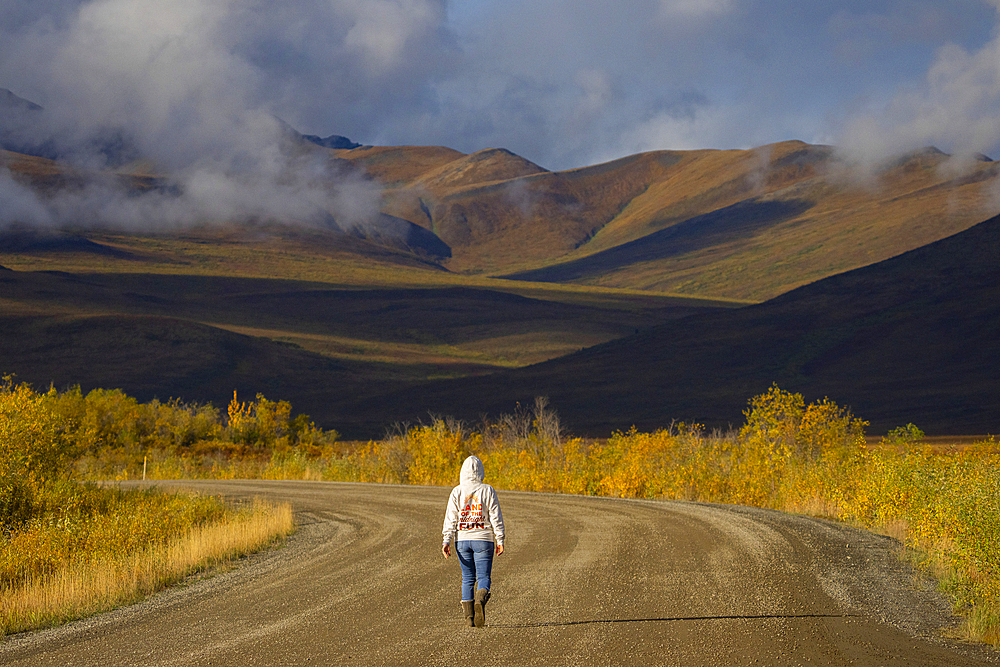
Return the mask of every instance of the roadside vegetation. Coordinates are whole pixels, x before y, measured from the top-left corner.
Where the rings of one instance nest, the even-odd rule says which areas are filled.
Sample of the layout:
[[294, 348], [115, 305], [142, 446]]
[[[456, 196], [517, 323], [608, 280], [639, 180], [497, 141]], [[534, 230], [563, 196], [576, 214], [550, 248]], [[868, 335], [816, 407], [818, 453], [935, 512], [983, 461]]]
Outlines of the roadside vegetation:
[[260, 549], [292, 531], [291, 507], [257, 503], [241, 508], [228, 507], [217, 497], [166, 493], [153, 489], [122, 489], [81, 482], [73, 466], [101, 440], [108, 411], [98, 407], [100, 397], [117, 396], [128, 404], [138, 405], [117, 392], [100, 392], [84, 398], [79, 392], [38, 392], [7, 377], [0, 384], [0, 636], [45, 627], [138, 601], [147, 595], [195, 573]]
[[[142, 404], [118, 390], [37, 392], [8, 378], [0, 389], [0, 438], [2, 453], [0, 576], [7, 620], [13, 591], [27, 588], [24, 583], [51, 580], [72, 561], [85, 572], [104, 558], [99, 546], [154, 530], [134, 543], [172, 543], [168, 536], [217, 526], [229, 510], [212, 498], [181, 499], [154, 493], [104, 490], [65, 481], [102, 479], [249, 478], [374, 482], [449, 486], [455, 483], [462, 459], [474, 452], [484, 460], [491, 484], [500, 489], [741, 504], [832, 518], [897, 537], [953, 597], [969, 638], [1000, 645], [1000, 444], [993, 437], [964, 447], [928, 447], [919, 428], [911, 424], [894, 429], [880, 439], [866, 438], [865, 423], [828, 399], [807, 404], [802, 396], [774, 387], [749, 401], [743, 426], [734, 432], [708, 432], [698, 424], [676, 424], [652, 433], [618, 432], [603, 442], [570, 437], [545, 399], [474, 427], [445, 418], [432, 418], [425, 424], [401, 425], [378, 442], [342, 442], [335, 431], [317, 428], [304, 414], [293, 417], [290, 403], [258, 397], [242, 402], [235, 393], [224, 413], [213, 406], [154, 401]], [[134, 519], [125, 510], [96, 511], [119, 503], [137, 507]], [[252, 513], [275, 514], [259, 507], [238, 519], [249, 523]], [[151, 518], [144, 529], [130, 526], [140, 517]], [[71, 542], [80, 556], [67, 556]], [[11, 553], [26, 560], [10, 564]]]

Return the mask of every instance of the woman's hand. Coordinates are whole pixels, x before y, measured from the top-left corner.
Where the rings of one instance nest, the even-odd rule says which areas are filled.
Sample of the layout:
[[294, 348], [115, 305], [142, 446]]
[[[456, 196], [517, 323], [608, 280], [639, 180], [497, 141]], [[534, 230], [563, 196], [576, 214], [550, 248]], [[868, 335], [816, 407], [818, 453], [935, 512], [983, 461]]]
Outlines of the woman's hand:
[[502, 544], [497, 544], [496, 547], [496, 555], [498, 556], [502, 554], [504, 550], [504, 548]]
[[450, 544], [444, 544], [441, 549], [444, 557], [446, 559], [450, 557]]

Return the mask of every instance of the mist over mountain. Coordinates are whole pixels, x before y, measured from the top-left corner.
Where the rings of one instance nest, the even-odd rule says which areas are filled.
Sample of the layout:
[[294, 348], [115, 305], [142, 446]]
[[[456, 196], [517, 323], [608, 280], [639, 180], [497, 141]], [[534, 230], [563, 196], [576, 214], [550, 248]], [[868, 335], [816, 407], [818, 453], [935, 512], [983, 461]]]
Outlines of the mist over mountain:
[[[393, 403], [414, 385], [445, 392], [430, 380], [503, 371], [492, 380], [456, 380], [455, 405], [471, 414], [475, 402], [508, 411], [502, 377], [527, 394], [549, 393], [570, 424], [598, 430], [620, 418], [730, 420], [736, 404], [774, 380], [850, 404], [862, 417], [927, 425], [904, 401], [946, 426], [980, 428], [983, 406], [994, 406], [981, 369], [991, 367], [993, 316], [975, 304], [996, 301], [994, 292], [974, 281], [948, 295], [893, 260], [971, 230], [1000, 211], [1000, 164], [983, 159], [1000, 153], [1000, 5], [997, 0], [960, 0], [785, 4], [721, 0], [513, 0], [503, 3], [432, 0], [292, 0], [252, 5], [212, 0], [9, 0], [0, 4], [0, 256], [3, 266], [5, 355], [38, 382], [106, 381], [195, 399], [206, 385], [225, 395], [236, 382], [278, 391], [335, 428], [337, 420], [375, 431], [425, 402]], [[212, 272], [219, 282], [270, 294], [220, 324], [225, 297], [205, 306], [188, 282], [163, 276]], [[808, 291], [837, 276], [885, 265], [903, 272], [885, 284], [913, 281], [931, 300], [895, 287], [874, 301], [864, 281], [835, 298]], [[507, 370], [547, 359], [546, 377]], [[589, 347], [584, 368], [555, 358]], [[956, 323], [966, 349], [949, 348], [948, 323]], [[962, 273], [930, 257], [927, 264], [952, 276]], [[268, 308], [286, 316], [262, 327]], [[602, 369], [605, 357], [628, 370]], [[158, 383], [158, 367], [174, 369]]]
[[228, 109], [232, 116], [198, 153], [195, 144], [206, 123], [183, 126], [173, 158], [164, 150], [173, 143], [152, 142], [124, 128], [97, 128], [74, 144], [52, 129], [41, 106], [7, 91], [2, 97], [10, 111], [3, 127], [5, 137], [32, 137], [33, 145], [11, 139], [3, 144], [55, 162], [28, 164], [18, 157], [0, 172], [1, 226], [111, 229], [164, 232], [214, 224], [275, 222], [338, 231], [411, 250], [440, 261], [443, 268], [460, 273], [486, 273], [521, 280], [579, 284], [753, 300], [765, 299], [824, 276], [885, 259], [969, 227], [1000, 208], [1000, 168], [985, 156], [957, 157], [931, 147], [898, 155], [874, 173], [852, 164], [834, 147], [788, 141], [747, 150], [656, 151], [562, 172], [552, 172], [506, 149], [492, 148], [465, 154], [444, 147], [362, 146], [340, 135], [304, 135], [282, 120], [254, 109]]
[[[565, 172], [551, 172], [506, 150], [488, 149], [467, 155], [444, 147], [385, 147], [323, 148], [276, 123], [284, 148], [278, 165], [301, 159], [288, 178], [267, 181], [268, 187], [287, 187], [303, 175], [302, 164], [318, 165], [309, 183], [341, 195], [356, 186], [365, 205], [346, 228], [332, 214], [325, 224], [311, 226], [287, 210], [269, 223], [277, 229], [337, 230], [366, 241], [349, 250], [353, 268], [364, 270], [381, 247], [419, 253], [426, 268], [452, 269], [449, 282], [512, 266], [535, 266], [514, 279], [498, 279], [504, 290], [544, 291], [536, 281], [576, 284], [584, 301], [602, 298], [593, 286], [644, 288], [666, 284], [689, 285], [689, 297], [771, 295], [763, 303], [737, 308], [671, 306], [636, 328], [599, 334], [604, 343], [514, 371], [483, 363], [468, 366], [474, 376], [437, 382], [400, 364], [360, 363], [263, 340], [249, 341], [205, 319], [131, 306], [113, 317], [38, 315], [39, 305], [82, 288], [77, 280], [15, 274], [2, 282], [39, 295], [5, 318], [12, 370], [43, 381], [69, 371], [155, 396], [158, 382], [141, 348], [156, 349], [156, 364], [175, 367], [163, 390], [190, 400], [218, 400], [228, 382], [276, 391], [326, 425], [357, 437], [378, 437], [389, 424], [441, 414], [472, 420], [547, 396], [575, 433], [599, 435], [632, 426], [653, 430], [678, 419], [722, 427], [739, 422], [747, 399], [775, 383], [812, 400], [828, 396], [883, 430], [910, 422], [937, 433], [993, 432], [1000, 409], [992, 362], [999, 348], [1000, 217], [977, 225], [977, 216], [993, 205], [1000, 166], [984, 159], [953, 172], [950, 156], [933, 148], [902, 155], [871, 179], [853, 180], [830, 147], [788, 142], [747, 151], [671, 151], [650, 153]], [[386, 306], [372, 305], [373, 330], [405, 333], [433, 348], [467, 343], [483, 335], [478, 319], [493, 308], [528, 308], [519, 300], [482, 293], [456, 307], [452, 294], [430, 320], [461, 321], [463, 326], [447, 342], [418, 328], [408, 302], [428, 299], [406, 287]], [[151, 260], [80, 230], [60, 231], [56, 217], [51, 225], [11, 226], [0, 248], [15, 259], [101, 256], [135, 272]], [[5, 152], [6, 181], [52, 214], [87, 209], [57, 209], [96, 186], [84, 174], [81, 187], [71, 183], [78, 166]], [[107, 208], [89, 210], [105, 225], [125, 214], [140, 216], [152, 197], [188, 199], [189, 192], [169, 193], [132, 176], [108, 188]], [[119, 349], [124, 365], [111, 372], [94, 363], [108, 344]], [[197, 365], [199, 353], [225, 357], [211, 383]], [[219, 217], [253, 233], [263, 223], [219, 208]], [[257, 248], [288, 255], [279, 232], [269, 231]], [[575, 310], [557, 335], [584, 330], [589, 316]], [[271, 312], [311, 302], [289, 292], [268, 305]], [[142, 327], [142, 338], [122, 348], [118, 326]], [[529, 335], [501, 316], [499, 339]], [[302, 342], [328, 335], [329, 323], [294, 334]], [[38, 341], [29, 356], [17, 351], [18, 339]], [[265, 378], [253, 370], [253, 358], [266, 359]], [[308, 378], [310, 389], [298, 389], [292, 370]], [[182, 313], [187, 299], [167, 290]], [[426, 275], [395, 279], [421, 285]], [[10, 220], [32, 220], [11, 207]], [[62, 352], [54, 359], [47, 355], [54, 340]], [[163, 219], [149, 227], [164, 237]], [[199, 243], [224, 243], [205, 233]], [[283, 327], [302, 318], [288, 312]], [[339, 310], [320, 315], [335, 323]], [[386, 297], [358, 292], [354, 299]], [[140, 233], [123, 222], [118, 231]], [[328, 247], [342, 257], [345, 245]], [[178, 188], [198, 184], [180, 179]]]
[[[933, 149], [910, 151], [878, 164], [859, 164], [835, 147], [787, 141], [746, 150], [655, 151], [565, 171], [552, 171], [501, 147], [466, 154], [442, 147], [364, 146], [341, 135], [304, 135], [266, 109], [237, 94], [241, 86], [216, 80], [223, 70], [163, 92], [131, 80], [135, 99], [124, 107], [111, 105], [94, 90], [77, 91], [85, 98], [74, 117], [66, 99], [53, 99], [54, 111], [7, 91], [1, 96], [10, 112], [0, 126], [6, 149], [56, 161], [60, 164], [0, 171], [0, 226], [73, 227], [167, 232], [212, 224], [275, 222], [341, 231], [383, 241], [436, 258], [451, 272], [496, 274], [519, 279], [760, 300], [833, 273], [869, 264], [955, 233], [995, 213], [1000, 205], [1000, 169], [980, 156], [952, 155]], [[206, 40], [203, 54], [226, 59]], [[740, 278], [741, 267], [751, 267], [752, 281]]]
[[377, 210], [380, 186], [326, 154], [308, 149], [313, 146], [329, 149], [352, 149], [360, 145], [336, 134], [323, 138], [303, 135], [278, 119], [272, 119], [264, 154], [248, 162], [233, 154], [231, 162], [214, 162], [219, 156], [207, 156], [177, 170], [164, 172], [153, 154], [142, 153], [141, 143], [121, 128], [100, 128], [86, 135], [72, 134], [60, 130], [46, 114], [44, 107], [0, 88], [0, 149], [52, 161], [49, 178], [22, 169], [20, 180], [12, 179], [8, 169], [0, 171], [0, 231], [13, 225], [17, 231], [4, 233], [6, 247], [15, 248], [28, 237], [45, 237], [45, 244], [66, 243], [57, 236], [30, 231], [40, 229], [57, 230], [63, 227], [165, 231], [215, 223], [270, 220], [331, 229], [440, 258], [451, 256], [448, 245], [418, 225]]

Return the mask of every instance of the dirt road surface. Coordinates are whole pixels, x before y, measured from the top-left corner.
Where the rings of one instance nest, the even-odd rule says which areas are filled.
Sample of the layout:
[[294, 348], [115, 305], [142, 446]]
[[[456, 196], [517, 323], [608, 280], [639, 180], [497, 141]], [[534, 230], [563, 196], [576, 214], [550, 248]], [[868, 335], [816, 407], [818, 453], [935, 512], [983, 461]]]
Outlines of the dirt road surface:
[[53, 630], [12, 637], [0, 643], [1, 665], [363, 665], [871, 665], [997, 665], [999, 652], [942, 639], [949, 606], [900, 562], [894, 541], [827, 522], [752, 509], [684, 503], [635, 501], [510, 492], [499, 493], [508, 530], [507, 551], [495, 561], [493, 594], [483, 630], [463, 627], [459, 603], [459, 565], [440, 554], [440, 529], [449, 489], [330, 483], [249, 481], [162, 483], [241, 500], [259, 496], [293, 503], [300, 527], [283, 548], [261, 554], [218, 576], [192, 581], [133, 606]]

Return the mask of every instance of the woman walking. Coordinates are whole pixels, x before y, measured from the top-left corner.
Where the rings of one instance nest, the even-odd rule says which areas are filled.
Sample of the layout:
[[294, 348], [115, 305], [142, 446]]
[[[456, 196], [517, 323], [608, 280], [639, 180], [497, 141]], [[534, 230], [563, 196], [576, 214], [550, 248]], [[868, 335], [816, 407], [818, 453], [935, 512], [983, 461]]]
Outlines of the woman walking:
[[485, 620], [485, 606], [490, 597], [492, 563], [494, 555], [499, 556], [504, 552], [504, 523], [496, 493], [492, 486], [483, 483], [485, 467], [477, 456], [469, 456], [463, 463], [460, 475], [460, 484], [453, 489], [449, 498], [444, 520], [442, 552], [445, 558], [450, 558], [450, 544], [453, 538], [462, 573], [461, 597], [464, 616], [469, 627], [483, 627]]

